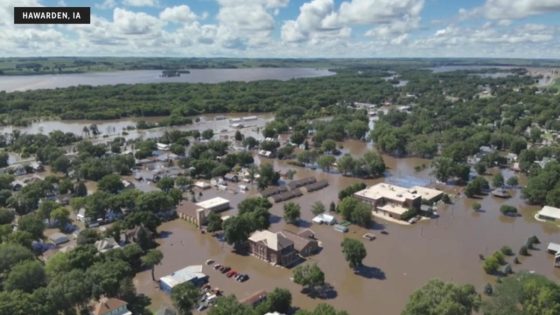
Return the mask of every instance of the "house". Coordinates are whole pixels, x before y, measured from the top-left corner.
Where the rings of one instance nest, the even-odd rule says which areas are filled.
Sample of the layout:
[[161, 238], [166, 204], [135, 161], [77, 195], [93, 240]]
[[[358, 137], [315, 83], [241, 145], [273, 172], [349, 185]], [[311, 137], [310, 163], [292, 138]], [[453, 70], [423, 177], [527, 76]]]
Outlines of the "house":
[[253, 121], [258, 119], [258, 117], [256, 116], [246, 116], [242, 118], [244, 122], [245, 121]]
[[553, 207], [549, 206], [544, 206], [541, 210], [537, 212], [535, 218], [538, 220], [542, 221], [544, 220], [549, 221], [553, 221], [560, 220], [560, 209], [558, 208]]
[[318, 224], [326, 224], [331, 225], [336, 223], [336, 220], [334, 216], [323, 213], [322, 213], [313, 218], [312, 221]]
[[125, 179], [121, 180], [121, 182], [123, 185], [124, 189], [131, 189], [135, 187], [133, 183], [127, 180], [123, 180]]
[[288, 190], [286, 186], [271, 186], [265, 189], [260, 193], [261, 197], [266, 198], [270, 197], [274, 195], [283, 193], [288, 191]]
[[99, 301], [93, 308], [91, 315], [133, 315], [127, 308], [127, 302], [116, 298], [110, 298], [102, 297]]
[[160, 143], [156, 143], [157, 150], [162, 151], [168, 151], [170, 149], [170, 145], [168, 144]]
[[160, 287], [161, 290], [167, 293], [170, 293], [172, 289], [176, 286], [180, 284], [189, 282], [196, 286], [200, 286], [208, 282], [208, 276], [202, 272], [203, 265], [192, 265], [179, 270], [174, 272], [159, 279]]
[[29, 166], [32, 170], [34, 172], [40, 172], [44, 171], [44, 168], [41, 162], [37, 161], [34, 161], [29, 164]]
[[317, 240], [311, 238], [303, 237], [298, 234], [293, 233], [288, 231], [283, 231], [279, 233], [281, 233], [284, 237], [293, 242], [294, 248], [301, 256], [305, 257], [310, 256], [318, 252], [320, 248], [319, 249], [319, 244]]
[[510, 198], [511, 196], [510, 192], [508, 190], [501, 188], [495, 188], [491, 193], [493, 196], [501, 198]]
[[421, 205], [422, 196], [416, 189], [409, 189], [398, 186], [385, 183], [379, 183], [363, 190], [354, 193], [355, 197], [373, 206], [373, 210], [381, 213], [392, 218], [401, 219], [406, 212], [410, 209], [414, 209], [419, 210]]
[[258, 155], [268, 158], [270, 158], [272, 156], [272, 152], [267, 150], [259, 150], [258, 153]]
[[302, 196], [302, 192], [298, 189], [293, 189], [295, 190], [288, 191], [278, 194], [276, 194], [268, 198], [269, 201], [273, 203], [277, 203], [289, 200], [290, 199]]
[[316, 178], [314, 177], [307, 177], [305, 178], [297, 180], [294, 180], [288, 183], [287, 185], [289, 188], [291, 190], [311, 184], [315, 183], [316, 182]]
[[304, 188], [308, 193], [311, 192], [313, 192], [324, 188], [328, 186], [329, 185], [327, 180], [322, 180], [309, 184], [307, 184]]
[[259, 304], [265, 300], [267, 296], [267, 292], [263, 290], [260, 290], [241, 300], [240, 301], [241, 304], [247, 305], [253, 307]]
[[59, 245], [64, 243], [69, 242], [69, 240], [68, 236], [62, 233], [57, 232], [52, 234], [48, 237], [49, 241], [58, 246]]
[[297, 259], [296, 251], [293, 242], [280, 233], [275, 233], [267, 230], [255, 231], [249, 238], [250, 252], [251, 255], [275, 265], [279, 265], [287, 267], [292, 265]]
[[179, 204], [176, 210], [178, 217], [194, 224], [198, 227], [202, 226], [206, 223], [206, 219], [211, 212], [221, 212], [226, 210], [230, 208], [229, 200], [220, 197], [216, 197], [205, 201], [195, 203], [185, 200], [184, 200]]
[[194, 186], [200, 189], [210, 189], [211, 187], [212, 186], [208, 183], [203, 181], [198, 181], [194, 183]]
[[223, 175], [223, 179], [226, 181], [233, 182], [237, 182], [239, 181], [239, 177], [235, 174], [230, 173]]
[[111, 237], [107, 237], [100, 240], [97, 240], [94, 244], [94, 245], [98, 251], [98, 252], [103, 253], [115, 249], [120, 249], [121, 247], [115, 240], [115, 239]]

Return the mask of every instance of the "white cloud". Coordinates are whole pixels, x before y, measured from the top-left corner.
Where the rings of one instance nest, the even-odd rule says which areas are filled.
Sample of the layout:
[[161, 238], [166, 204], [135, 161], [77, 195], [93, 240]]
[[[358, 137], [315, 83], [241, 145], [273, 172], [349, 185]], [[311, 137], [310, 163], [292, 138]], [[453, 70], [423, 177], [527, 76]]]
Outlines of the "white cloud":
[[163, 26], [160, 20], [155, 17], [143, 12], [134, 12], [119, 8], [115, 8], [113, 12], [113, 22], [116, 28], [120, 33], [124, 34], [133, 35], [146, 34], [157, 30]]
[[349, 34], [352, 26], [357, 25], [363, 25], [374, 26], [365, 35], [381, 39], [401, 43], [405, 41], [409, 31], [418, 27], [420, 23], [420, 16], [425, 0], [355, 0], [343, 1], [338, 11], [333, 0], [313, 0], [300, 6], [300, 13], [296, 20], [286, 21], [283, 26], [282, 33], [282, 39], [287, 42], [302, 42], [317, 37], [326, 32], [335, 33], [340, 30], [344, 30], [339, 35]]
[[196, 14], [186, 5], [182, 5], [178, 6], [170, 7], [164, 9], [159, 16], [161, 20], [172, 22], [181, 22], [190, 23], [194, 21], [198, 18]]
[[530, 16], [544, 14], [554, 12], [560, 12], [560, 0], [487, 0], [484, 5], [470, 10], [461, 9], [459, 13], [461, 17], [466, 18], [477, 16], [483, 16], [489, 19], [496, 20], [518, 19]]
[[123, 4], [127, 6], [140, 7], [153, 7], [158, 5], [158, 0], [124, 0], [123, 3]]
[[95, 8], [102, 9], [102, 10], [107, 9], [112, 9], [116, 7], [117, 5], [116, 1], [114, 0], [104, 0], [103, 2], [99, 4], [95, 4]]

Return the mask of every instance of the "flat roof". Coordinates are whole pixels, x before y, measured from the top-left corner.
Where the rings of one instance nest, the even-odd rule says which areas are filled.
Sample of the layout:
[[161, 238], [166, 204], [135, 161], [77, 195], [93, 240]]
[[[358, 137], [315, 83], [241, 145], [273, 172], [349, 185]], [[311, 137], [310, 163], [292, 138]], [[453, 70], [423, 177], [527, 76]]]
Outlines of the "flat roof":
[[202, 271], [203, 265], [191, 265], [193, 266], [188, 266], [184, 268], [165, 276], [160, 278], [160, 281], [165, 282], [171, 289], [177, 285], [190, 281], [194, 279], [203, 278], [208, 277]]
[[356, 191], [355, 195], [364, 198], [376, 200], [384, 198], [400, 202], [404, 202], [407, 200], [413, 200], [422, 196], [414, 189], [409, 189], [398, 186], [385, 183], [379, 183], [357, 192]]
[[411, 188], [412, 191], [416, 190], [417, 193], [420, 194], [423, 199], [429, 201], [438, 197], [444, 193], [441, 191], [436, 189], [424, 187], [422, 186], [415, 186]]
[[408, 209], [397, 205], [391, 204], [386, 204], [386, 205], [379, 207], [377, 207], [377, 209], [395, 214], [399, 215], [399, 216], [405, 213]]
[[557, 253], [560, 252], [560, 244], [554, 243], [552, 242], [548, 244], [547, 250], [550, 251]]
[[560, 209], [558, 208], [553, 207], [549, 206], [545, 206], [537, 213], [539, 216], [543, 216], [560, 220]]
[[226, 199], [221, 197], [217, 197], [196, 203], [197, 206], [206, 209], [211, 209], [216, 207], [226, 205], [224, 204], [229, 204], [229, 200]]

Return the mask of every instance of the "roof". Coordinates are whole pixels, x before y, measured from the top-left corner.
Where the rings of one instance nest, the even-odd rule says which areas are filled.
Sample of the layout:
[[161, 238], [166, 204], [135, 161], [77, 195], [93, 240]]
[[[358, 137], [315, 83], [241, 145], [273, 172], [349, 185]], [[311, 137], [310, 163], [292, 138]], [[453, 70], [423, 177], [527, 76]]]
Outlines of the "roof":
[[330, 223], [334, 221], [335, 220], [334, 216], [323, 213], [322, 213], [313, 218], [312, 221], [318, 223], [323, 222]]
[[62, 233], [56, 232], [58, 233], [54, 233], [48, 237], [49, 239], [50, 240], [56, 243], [61, 243], [69, 241], [69, 240], [68, 236]]
[[275, 251], [279, 251], [294, 244], [293, 242], [280, 233], [276, 233], [266, 230], [260, 230], [262, 231], [257, 231], [252, 234], [249, 238], [250, 241], [257, 243], [263, 243], [269, 248]]
[[109, 314], [113, 311], [123, 306], [127, 307], [125, 306], [128, 304], [124, 301], [116, 298], [101, 298], [99, 302], [95, 305], [93, 313], [95, 315], [102, 315]]
[[552, 252], [559, 253], [560, 253], [560, 244], [554, 243], [552, 242], [548, 244], [547, 250]]
[[317, 241], [310, 239], [288, 231], [284, 231], [280, 232], [284, 237], [293, 242], [294, 246], [295, 249], [300, 252], [304, 249], [309, 245], [313, 243], [317, 243]]
[[310, 184], [307, 184], [305, 187], [309, 193], [310, 192], [315, 191], [323, 188], [328, 186], [329, 185], [327, 180], [321, 180]]
[[560, 220], [560, 209], [558, 208], [553, 207], [549, 206], [545, 206], [537, 213], [539, 216], [543, 216]]
[[95, 246], [98, 251], [102, 253], [106, 252], [113, 249], [117, 249], [121, 246], [116, 242], [114, 238], [110, 237], [95, 241]]
[[165, 283], [171, 288], [182, 283], [188, 282], [193, 280], [207, 277], [207, 275], [202, 272], [202, 265], [192, 265], [179, 270], [160, 278], [160, 281]]
[[434, 199], [442, 195], [444, 193], [441, 191], [436, 189], [424, 187], [422, 186], [415, 186], [410, 189], [413, 191], [415, 190], [417, 193], [421, 195], [422, 199], [429, 201]]
[[405, 213], [408, 209], [397, 205], [391, 204], [386, 204], [386, 205], [378, 207], [377, 209], [395, 214], [399, 215], [399, 216]]
[[316, 182], [316, 178], [314, 177], [307, 177], [302, 179], [296, 180], [294, 180], [288, 183], [287, 186], [291, 189], [293, 189], [301, 187], [306, 185], [311, 184]]
[[296, 234], [300, 236], [300, 237], [309, 238], [315, 238], [315, 232], [313, 230], [309, 229], [305, 229], [301, 231]]
[[262, 191], [261, 194], [262, 197], [269, 197], [273, 195], [282, 193], [287, 191], [287, 187], [285, 186], [270, 186]]
[[388, 199], [399, 202], [404, 202], [407, 200], [413, 200], [422, 197], [415, 189], [409, 189], [398, 186], [385, 183], [379, 183], [357, 192], [356, 191], [355, 195], [361, 197], [375, 200], [382, 199]]
[[211, 199], [196, 203], [197, 206], [201, 208], [208, 209], [209, 209], [228, 204], [229, 206], [229, 200], [226, 199], [221, 197], [216, 197]]
[[252, 305], [253, 305], [266, 298], [267, 294], [268, 293], [264, 290], [260, 290], [249, 296], [241, 300], [240, 301], [241, 304]]

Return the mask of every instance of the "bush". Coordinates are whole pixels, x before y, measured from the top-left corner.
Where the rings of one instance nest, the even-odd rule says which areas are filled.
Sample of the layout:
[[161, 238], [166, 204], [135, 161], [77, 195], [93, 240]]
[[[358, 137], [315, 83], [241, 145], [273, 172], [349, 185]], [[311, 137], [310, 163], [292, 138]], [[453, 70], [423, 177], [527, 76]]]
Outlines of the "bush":
[[521, 247], [519, 251], [519, 254], [523, 256], [529, 256], [528, 247], [525, 245]]
[[409, 209], [409, 210], [405, 212], [401, 215], [401, 219], [407, 221], [416, 216], [417, 214], [418, 216], [418, 210], [414, 209]]
[[513, 216], [517, 215], [517, 208], [513, 206], [509, 205], [502, 205], [500, 208], [500, 212], [504, 215]]
[[484, 293], [489, 296], [493, 294], [493, 288], [491, 284], [489, 283], [487, 283], [484, 288]]
[[442, 198], [441, 199], [444, 203], [449, 204], [451, 204], [451, 200], [448, 194], [443, 194]]
[[511, 248], [507, 246], [503, 246], [500, 250], [501, 253], [507, 256], [512, 256], [513, 254], [513, 252]]
[[473, 210], [478, 211], [481, 209], [481, 204], [477, 202], [475, 202], [472, 206]]

